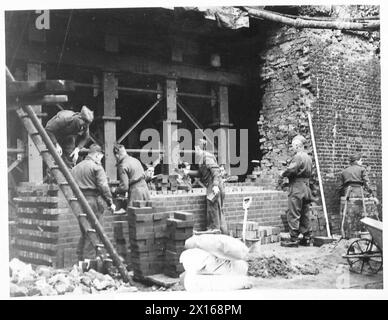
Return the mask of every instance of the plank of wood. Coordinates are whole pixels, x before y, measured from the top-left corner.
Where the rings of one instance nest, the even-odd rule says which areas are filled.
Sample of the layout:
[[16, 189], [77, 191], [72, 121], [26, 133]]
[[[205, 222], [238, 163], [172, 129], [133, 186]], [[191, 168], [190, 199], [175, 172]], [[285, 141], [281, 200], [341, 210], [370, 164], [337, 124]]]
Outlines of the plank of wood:
[[[243, 86], [247, 81], [246, 77], [240, 73], [230, 71], [214, 70], [210, 67], [191, 66], [173, 62], [165, 63], [154, 61], [140, 57], [96, 51], [78, 48], [72, 48], [71, 50], [65, 51], [62, 57], [62, 65], [71, 65], [103, 70], [110, 70], [114, 72], [130, 72], [138, 74], [153, 75], [157, 75], [167, 77], [172, 76], [189, 79], [221, 83], [228, 85], [234, 85]], [[15, 59], [27, 61], [35, 61], [43, 63], [51, 63], [56, 64], [60, 53], [60, 48], [49, 46], [42, 47], [38, 46], [20, 46]], [[9, 49], [11, 53], [12, 48]]]
[[155, 275], [150, 275], [145, 277], [145, 279], [157, 285], [162, 286], [168, 288], [176, 284], [177, 283], [179, 283], [180, 279], [178, 278], [173, 278], [167, 275], [163, 274], [153, 274]]

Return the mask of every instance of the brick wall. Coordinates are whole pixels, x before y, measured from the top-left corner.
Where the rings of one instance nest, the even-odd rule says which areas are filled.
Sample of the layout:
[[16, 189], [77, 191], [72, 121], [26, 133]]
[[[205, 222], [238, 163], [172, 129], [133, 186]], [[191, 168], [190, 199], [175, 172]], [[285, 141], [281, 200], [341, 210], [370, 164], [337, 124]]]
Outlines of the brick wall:
[[[248, 219], [257, 222], [261, 225], [266, 226], [276, 226], [280, 227], [284, 230], [281, 217], [287, 209], [287, 194], [281, 191], [269, 190], [260, 190], [254, 187], [227, 187], [224, 205], [224, 211], [227, 222], [236, 222], [243, 219], [244, 211], [242, 207], [242, 202], [243, 198], [248, 196], [252, 197], [252, 202], [248, 212]], [[175, 211], [184, 211], [194, 213], [195, 222], [194, 229], [199, 230], [203, 230], [206, 226], [206, 199], [204, 191], [201, 193], [188, 194], [152, 195], [152, 202], [157, 211], [162, 212], [170, 212], [171, 214]]]
[[[312, 156], [312, 150], [308, 124], [307, 111], [311, 111], [318, 155], [324, 186], [325, 197], [329, 214], [335, 215], [339, 213], [339, 198], [335, 191], [339, 174], [348, 164], [349, 155], [360, 150], [366, 157], [364, 163], [367, 167], [372, 185], [381, 201], [382, 166], [381, 139], [380, 61], [374, 44], [358, 35], [329, 30], [296, 29], [287, 27], [281, 27], [270, 31], [265, 46], [260, 55], [264, 62], [260, 69], [261, 85], [263, 92], [261, 115], [258, 124], [262, 153], [261, 170], [266, 174], [283, 170], [286, 162], [291, 156], [290, 149], [292, 138], [297, 134], [303, 134], [308, 139], [307, 150]], [[319, 194], [317, 186], [316, 173], [314, 171], [315, 194]]]

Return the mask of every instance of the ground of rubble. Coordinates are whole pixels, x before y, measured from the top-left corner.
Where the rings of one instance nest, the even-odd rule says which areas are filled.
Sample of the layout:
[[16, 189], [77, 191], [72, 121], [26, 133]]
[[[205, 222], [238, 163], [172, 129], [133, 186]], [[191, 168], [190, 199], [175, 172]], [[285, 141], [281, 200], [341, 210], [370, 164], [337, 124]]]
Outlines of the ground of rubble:
[[124, 282], [107, 274], [103, 274], [91, 269], [85, 272], [80, 267], [75, 264], [72, 268], [56, 269], [46, 266], [42, 266], [32, 267], [32, 265], [24, 263], [17, 259], [13, 259], [10, 263], [10, 297], [37, 296], [81, 295], [105, 293], [125, 293], [143, 291], [177, 291], [185, 289], [178, 283], [169, 288], [153, 285], [148, 285], [138, 282], [132, 280], [132, 285]]
[[332, 243], [317, 247], [312, 246], [308, 247], [299, 246], [298, 248], [290, 248], [282, 247], [277, 243], [261, 246], [250, 255], [248, 272], [252, 281], [254, 289], [366, 289], [383, 289], [383, 270], [376, 274], [357, 274], [349, 271], [349, 267], [346, 260], [342, 256], [346, 251], [349, 245], [353, 240], [338, 239]]
[[[346, 261], [342, 257], [350, 243], [350, 240], [338, 240], [320, 247], [307, 247], [289, 248], [281, 247], [279, 243], [258, 246], [251, 250], [248, 260], [248, 273], [253, 289], [344, 289], [350, 288], [369, 289], [383, 289], [383, 275], [381, 270], [378, 274], [357, 274], [350, 272]], [[104, 275], [93, 270], [84, 272], [77, 265], [67, 269], [56, 269], [44, 266], [33, 267], [14, 258], [10, 263], [10, 293], [11, 297], [34, 296], [83, 295], [105, 293], [151, 292], [178, 291], [183, 291], [184, 287], [179, 283], [169, 288], [137, 282], [132, 282], [132, 286], [108, 275]]]

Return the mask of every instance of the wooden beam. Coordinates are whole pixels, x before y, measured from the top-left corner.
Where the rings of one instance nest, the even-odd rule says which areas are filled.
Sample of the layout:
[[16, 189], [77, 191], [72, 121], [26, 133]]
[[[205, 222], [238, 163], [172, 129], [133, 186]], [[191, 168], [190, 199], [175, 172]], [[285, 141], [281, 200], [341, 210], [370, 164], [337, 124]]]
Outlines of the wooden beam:
[[115, 35], [111, 34], [105, 34], [105, 50], [109, 52], [118, 52], [119, 50], [119, 37]]
[[218, 90], [219, 104], [219, 115], [218, 117], [220, 122], [221, 138], [218, 144], [218, 153], [219, 157], [218, 160], [220, 165], [224, 165], [227, 173], [230, 173], [230, 157], [229, 152], [230, 154], [229, 137], [229, 114], [228, 91], [228, 87], [225, 85], [220, 85]]
[[[43, 162], [39, 152], [31, 138], [28, 136], [27, 150], [28, 150], [27, 154], [28, 166], [28, 181], [36, 183], [43, 183]], [[27, 81], [37, 81], [42, 80], [42, 70], [40, 64], [32, 63], [27, 63]], [[42, 109], [41, 105], [32, 106], [33, 110], [37, 113], [41, 113]]]
[[326, 29], [349, 30], [367, 31], [378, 30], [380, 27], [380, 20], [365, 20], [362, 22], [354, 22], [342, 21], [339, 19], [335, 21], [327, 21], [323, 20], [319, 21], [315, 19], [311, 19], [307, 17], [293, 16], [288, 15], [288, 16], [283, 15], [276, 12], [247, 7], [242, 7], [243, 10], [247, 12], [251, 18], [262, 19], [280, 23], [298, 28], [311, 28]]
[[[246, 82], [245, 75], [231, 71], [214, 70], [210, 67], [204, 67], [187, 65], [172, 62], [168, 63], [162, 63], [157, 61], [153, 61], [142, 57], [138, 57], [101, 51], [96, 51], [78, 48], [74, 48], [65, 51], [62, 56], [61, 64], [70, 65], [103, 70], [109, 70], [113, 72], [128, 72], [145, 75], [157, 75], [165, 77], [173, 77], [212, 82], [223, 83], [227, 85], [236, 85], [243, 86]], [[60, 55], [60, 48], [45, 46], [20, 46], [15, 59], [52, 64], [56, 64]], [[12, 56], [11, 47], [6, 56]]]
[[176, 79], [167, 79], [166, 82], [166, 96], [167, 116], [167, 120], [177, 120], [177, 92]]
[[186, 109], [178, 100], [177, 105], [179, 108], [194, 125], [201, 133], [206, 138], [208, 142], [211, 146], [213, 150], [211, 151], [214, 152], [215, 150], [213, 141], [205, 132], [202, 126], [194, 116], [194, 115], [191, 114], [188, 109]]
[[165, 151], [164, 163], [162, 168], [164, 173], [169, 175], [173, 173], [178, 164], [178, 158], [179, 154], [177, 153], [178, 149], [177, 146], [178, 142], [177, 109], [177, 90], [176, 79], [170, 78], [166, 80], [166, 119], [163, 123], [163, 140]]
[[106, 117], [104, 121], [104, 139], [105, 161], [105, 167], [107, 175], [111, 180], [116, 180], [117, 176], [116, 161], [113, 152], [113, 146], [116, 140], [116, 120], [114, 119], [116, 115], [116, 78], [114, 73], [108, 72], [104, 72], [102, 81], [103, 85], [103, 103], [104, 117]]
[[46, 94], [51, 94], [49, 95], [58, 94], [64, 94], [74, 90], [74, 84], [72, 81], [56, 80], [47, 80], [43, 81], [21, 81], [7, 82], [7, 87], [6, 91], [7, 95], [12, 97], [17, 96], [19, 97], [31, 95], [32, 96], [37, 95], [42, 96]]
[[163, 98], [159, 98], [153, 103], [141, 117], [127, 130], [126, 131], [117, 141], [119, 143], [120, 143], [136, 128], [144, 119], [160, 102], [162, 99]]

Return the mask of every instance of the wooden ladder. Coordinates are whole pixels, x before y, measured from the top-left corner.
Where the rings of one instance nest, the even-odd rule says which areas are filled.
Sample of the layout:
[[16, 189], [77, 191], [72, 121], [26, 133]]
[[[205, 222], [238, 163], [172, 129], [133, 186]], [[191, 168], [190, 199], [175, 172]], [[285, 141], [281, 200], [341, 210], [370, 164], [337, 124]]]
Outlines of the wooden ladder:
[[[31, 106], [22, 104], [16, 108], [16, 112], [47, 166], [57, 182], [75, 216], [78, 220], [80, 225], [86, 233], [94, 247], [97, 253], [105, 262], [112, 262], [119, 272], [125, 282], [131, 282], [127, 270], [109, 239], [104, 232], [103, 228], [87, 201], [61, 156], [58, 154], [54, 145], [39, 119]], [[14, 79], [7, 69], [8, 80], [14, 81]], [[104, 247], [107, 253], [104, 252]]]

